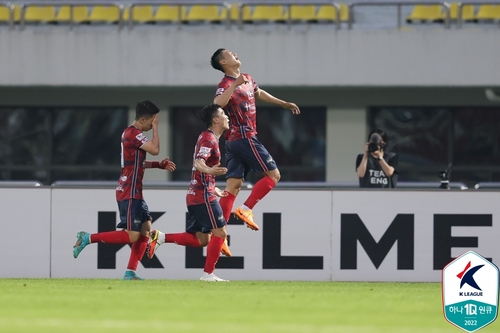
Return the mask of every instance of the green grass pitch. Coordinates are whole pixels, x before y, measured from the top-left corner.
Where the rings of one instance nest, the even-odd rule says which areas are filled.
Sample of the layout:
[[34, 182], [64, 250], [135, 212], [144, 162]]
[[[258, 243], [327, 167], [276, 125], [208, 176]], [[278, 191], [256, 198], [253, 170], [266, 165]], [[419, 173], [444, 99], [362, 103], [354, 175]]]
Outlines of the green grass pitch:
[[[163, 280], [129, 281], [105, 279], [0, 279], [0, 332], [10, 333], [21, 332], [51, 333], [138, 332], [256, 333], [335, 332], [352, 333], [363, 332], [458, 332], [463, 331], [445, 321], [442, 313], [441, 286], [437, 283], [384, 283], [232, 281], [228, 283], [210, 283], [198, 281]], [[500, 332], [500, 326], [497, 321], [479, 331], [484, 332]]]

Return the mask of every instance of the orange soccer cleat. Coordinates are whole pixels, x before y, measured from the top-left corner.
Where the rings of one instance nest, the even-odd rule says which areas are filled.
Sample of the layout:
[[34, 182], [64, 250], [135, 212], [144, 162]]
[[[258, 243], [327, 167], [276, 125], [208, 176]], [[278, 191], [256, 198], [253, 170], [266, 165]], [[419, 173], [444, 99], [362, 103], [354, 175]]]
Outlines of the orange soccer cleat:
[[246, 223], [247, 227], [253, 230], [259, 230], [259, 226], [253, 221], [253, 215], [252, 210], [245, 210], [240, 207], [238, 207], [235, 211], [235, 213], [236, 217]]
[[232, 256], [231, 252], [228, 247], [228, 242], [227, 237], [224, 241], [221, 251], [221, 255], [222, 254], [227, 257], [231, 257]]

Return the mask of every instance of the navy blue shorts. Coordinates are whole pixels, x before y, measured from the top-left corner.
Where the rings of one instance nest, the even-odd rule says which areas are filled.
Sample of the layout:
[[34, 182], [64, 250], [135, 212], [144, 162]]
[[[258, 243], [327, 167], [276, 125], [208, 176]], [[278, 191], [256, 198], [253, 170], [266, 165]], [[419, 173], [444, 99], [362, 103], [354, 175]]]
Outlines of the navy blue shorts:
[[118, 223], [117, 228], [140, 232], [142, 227], [142, 223], [152, 220], [152, 218], [149, 212], [149, 208], [144, 200], [134, 199], [127, 199], [129, 200], [118, 201], [118, 205], [120, 217], [120, 223]]
[[219, 202], [216, 200], [206, 204], [192, 205], [187, 207], [188, 209], [188, 220], [186, 230], [187, 232], [192, 233], [200, 232], [205, 233], [210, 233], [212, 229], [221, 228], [227, 224], [223, 216], [222, 210]]
[[240, 178], [244, 179], [250, 170], [256, 172], [263, 172], [277, 169], [277, 165], [273, 158], [267, 150], [258, 140], [256, 136], [252, 137], [228, 142], [225, 142], [225, 147], [226, 167], [229, 169], [226, 175], [226, 179], [231, 178]]

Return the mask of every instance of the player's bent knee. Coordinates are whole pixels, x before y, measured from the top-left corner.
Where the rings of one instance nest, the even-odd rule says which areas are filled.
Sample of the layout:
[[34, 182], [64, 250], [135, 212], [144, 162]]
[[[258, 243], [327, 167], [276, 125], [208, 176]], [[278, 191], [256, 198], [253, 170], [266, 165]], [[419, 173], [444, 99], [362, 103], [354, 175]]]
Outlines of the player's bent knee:
[[227, 233], [225, 229], [226, 228], [217, 228], [212, 230], [213, 235], [224, 239], [227, 237]]
[[281, 175], [278, 169], [276, 169], [266, 173], [266, 175], [272, 179], [275, 183], [278, 183], [280, 181]]
[[197, 231], [196, 236], [200, 244], [200, 247], [204, 247], [207, 246], [210, 239], [210, 234], [205, 234]]
[[141, 234], [140, 232], [130, 231], [129, 230], [130, 243], [134, 243], [138, 241]]

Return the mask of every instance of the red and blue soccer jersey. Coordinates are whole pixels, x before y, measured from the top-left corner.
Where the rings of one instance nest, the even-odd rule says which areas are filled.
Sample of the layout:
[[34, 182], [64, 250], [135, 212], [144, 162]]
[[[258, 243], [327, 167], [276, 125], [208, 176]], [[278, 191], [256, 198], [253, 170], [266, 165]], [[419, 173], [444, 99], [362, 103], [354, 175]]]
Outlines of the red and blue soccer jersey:
[[[203, 204], [216, 200], [215, 189], [215, 176], [207, 173], [203, 173], [197, 170], [193, 166], [190, 186], [187, 193], [186, 200], [187, 206]], [[193, 162], [198, 159], [203, 159], [208, 167], [212, 167], [220, 163], [221, 157], [219, 146], [219, 141], [216, 135], [210, 130], [205, 130], [198, 137], [193, 157]]]
[[121, 146], [121, 164], [122, 170], [116, 190], [116, 197], [117, 201], [132, 199], [138, 199], [143, 200], [142, 187], [143, 189], [143, 178], [145, 170], [146, 151], [139, 149], [149, 140], [142, 131], [131, 125], [125, 129], [122, 135]]
[[[230, 123], [230, 130], [225, 132], [225, 137], [227, 141], [232, 141], [244, 138], [249, 138], [257, 134], [256, 125], [256, 115], [255, 94], [259, 88], [251, 76], [247, 74], [242, 74], [248, 79], [248, 83], [240, 85], [233, 93], [228, 103], [223, 109], [229, 117]], [[224, 93], [236, 79], [226, 75], [218, 85], [215, 97], [216, 97]]]

